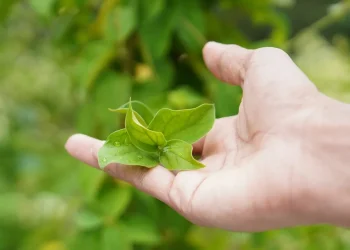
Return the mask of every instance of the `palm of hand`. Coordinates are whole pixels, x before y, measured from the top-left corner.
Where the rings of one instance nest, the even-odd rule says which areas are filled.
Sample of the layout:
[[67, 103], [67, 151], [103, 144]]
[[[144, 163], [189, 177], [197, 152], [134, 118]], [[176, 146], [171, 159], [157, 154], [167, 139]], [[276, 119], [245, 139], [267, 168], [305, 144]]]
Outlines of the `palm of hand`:
[[[274, 49], [263, 49], [254, 52], [250, 57], [245, 69], [240, 69], [243, 76], [234, 75], [234, 79], [224, 75], [225, 68], [219, 72], [212, 68], [213, 73], [223, 80], [230, 82], [238, 82], [244, 78], [242, 85], [244, 93], [238, 116], [219, 119], [204, 141], [202, 154], [206, 168], [199, 175], [199, 184], [190, 190], [185, 191], [190, 197], [181, 189], [173, 195], [176, 204], [182, 204], [180, 211], [196, 223], [208, 226], [220, 226], [221, 228], [253, 231], [286, 226], [296, 223], [298, 208], [294, 206], [294, 193], [299, 192], [294, 177], [298, 178], [298, 163], [303, 156], [299, 146], [302, 140], [303, 132], [302, 127], [296, 127], [300, 124], [305, 124], [310, 117], [317, 92], [314, 86], [299, 70], [291, 61], [287, 55]], [[193, 173], [183, 173], [177, 181], [182, 187], [186, 186], [185, 182], [195, 178]], [[235, 68], [228, 62], [234, 62], [228, 50], [226, 55], [217, 55], [226, 67]], [[253, 226], [246, 221], [255, 221]], [[279, 221], [278, 217], [286, 219]], [[240, 168], [246, 168], [242, 172]], [[286, 73], [284, 67], [288, 69]]]
[[[303, 135], [303, 128], [298, 124], [305, 124], [309, 117], [318, 92], [314, 86], [292, 62], [286, 54], [275, 49], [263, 49], [252, 52], [236, 46], [216, 46], [212, 44], [204, 49], [204, 58], [209, 69], [222, 81], [241, 85], [244, 94], [238, 115], [217, 120], [214, 127], [206, 137], [195, 145], [195, 150], [200, 152], [206, 168], [195, 171], [186, 171], [175, 174], [161, 167], [157, 167], [150, 170], [128, 167], [114, 164], [106, 168], [106, 173], [129, 182], [138, 188], [165, 202], [194, 223], [202, 225], [242, 231], [257, 231], [294, 225], [305, 221], [298, 213], [293, 205], [295, 193], [298, 193], [294, 184], [300, 182], [296, 162], [306, 159], [298, 159], [300, 150], [298, 146]], [[66, 145], [67, 150], [75, 157], [92, 166], [98, 167], [96, 155], [102, 142], [92, 138], [80, 135], [75, 135], [69, 139]]]

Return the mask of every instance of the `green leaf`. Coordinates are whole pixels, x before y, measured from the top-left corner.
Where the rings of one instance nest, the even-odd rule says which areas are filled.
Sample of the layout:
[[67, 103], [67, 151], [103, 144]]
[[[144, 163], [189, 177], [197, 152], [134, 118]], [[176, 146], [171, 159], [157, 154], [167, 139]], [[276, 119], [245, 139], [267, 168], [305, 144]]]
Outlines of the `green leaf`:
[[162, 133], [150, 130], [143, 126], [141, 124], [137, 119], [132, 108], [132, 104], [130, 103], [129, 109], [127, 113], [126, 118], [125, 126], [130, 139], [133, 144], [138, 148], [144, 151], [149, 152], [157, 152], [159, 147], [162, 147], [166, 145], [166, 141]]
[[168, 99], [170, 106], [175, 108], [176, 109], [194, 108], [200, 105], [206, 101], [205, 98], [196, 91], [188, 86], [182, 86], [178, 88], [171, 91], [168, 95]]
[[[135, 113], [137, 113], [136, 112], [140, 114], [147, 124], [149, 124], [152, 120], [154, 116], [154, 115], [150, 108], [145, 104], [139, 101], [131, 101], [132, 107]], [[129, 103], [131, 102], [127, 102], [118, 108], [118, 109], [122, 109], [126, 108], [127, 110], [129, 107]], [[110, 111], [114, 111], [116, 110], [112, 110]], [[123, 112], [125, 111], [120, 111]]]
[[150, 83], [146, 84], [138, 84], [133, 87], [132, 95], [134, 99], [137, 99], [147, 103], [152, 109], [157, 110], [161, 107], [168, 105], [167, 95], [163, 93], [168, 90], [166, 90], [162, 89], [160, 85], [155, 83]]
[[129, 205], [131, 201], [132, 197], [132, 191], [129, 186], [125, 186], [127, 187], [120, 187], [111, 189], [110, 191], [106, 193], [102, 196], [101, 200], [98, 201], [101, 206], [103, 214], [106, 216], [112, 217], [114, 219], [119, 219], [120, 216], [125, 212]]
[[163, 60], [158, 60], [154, 61], [154, 70], [156, 75], [156, 79], [155, 83], [157, 84], [160, 89], [167, 89], [172, 86], [175, 76], [174, 78], [175, 72], [174, 65], [172, 64], [170, 60], [169, 60], [161, 59]]
[[102, 250], [132, 250], [132, 246], [131, 242], [130, 242], [127, 234], [120, 227], [116, 226], [111, 226], [113, 227], [108, 227], [104, 229], [102, 237]]
[[78, 190], [84, 200], [85, 201], [90, 202], [94, 200], [99, 192], [104, 180], [106, 176], [103, 171], [96, 172], [94, 169], [85, 167], [84, 163], [79, 163], [80, 166], [78, 174], [79, 178], [78, 186], [79, 188]]
[[161, 241], [161, 235], [156, 226], [152, 220], [146, 216], [137, 215], [133, 215], [133, 216], [121, 225], [128, 236], [129, 239], [132, 243], [137, 244], [150, 246], [154, 246], [158, 245]]
[[[146, 127], [148, 126], [148, 125], [140, 114], [135, 111], [134, 112], [134, 113], [137, 119], [141, 124], [142, 125]], [[128, 110], [128, 108], [120, 108], [116, 109], [109, 109], [110, 111], [115, 112], [122, 114], [127, 114]]]
[[100, 249], [101, 244], [100, 233], [97, 229], [92, 231], [79, 231], [78, 234], [74, 235], [73, 241], [68, 249], [76, 249], [93, 250]]
[[177, 139], [192, 143], [198, 140], [206, 134], [213, 126], [215, 119], [215, 110], [214, 105], [210, 104], [203, 104], [196, 108], [180, 110], [162, 109], [158, 112], [150, 124], [148, 128], [154, 131], [162, 132], [167, 140]]
[[156, 220], [161, 216], [162, 216], [160, 208], [158, 205], [159, 201], [147, 194], [138, 190], [135, 190], [134, 193], [135, 195], [133, 200], [136, 204], [137, 207], [142, 211], [143, 211], [143, 215], [144, 215], [151, 219], [155, 221]]
[[158, 165], [158, 154], [153, 153], [148, 153], [141, 150], [136, 147], [131, 143], [126, 129], [122, 129], [115, 132], [108, 136], [107, 140], [103, 146], [98, 153], [98, 161], [101, 168], [105, 168], [108, 164], [113, 163], [118, 163], [128, 165], [137, 165], [147, 167], [154, 167]]
[[93, 93], [94, 97], [93, 104], [94, 108], [94, 112], [96, 119], [88, 122], [94, 123], [103, 128], [99, 132], [105, 137], [112, 131], [116, 129], [121, 128], [124, 121], [121, 116], [116, 117], [116, 116], [107, 111], [109, 107], [115, 107], [121, 105], [126, 102], [129, 98], [131, 89], [131, 79], [126, 75], [122, 74], [118, 74], [112, 71], [107, 71], [98, 78], [95, 85]]
[[75, 76], [77, 80], [82, 86], [86, 86], [88, 90], [91, 89], [99, 75], [107, 66], [114, 57], [115, 55], [115, 49], [113, 44], [108, 41], [96, 40], [97, 41], [92, 41], [87, 44], [79, 57], [79, 62], [77, 63], [77, 67], [75, 71]]
[[141, 9], [143, 16], [143, 22], [146, 22], [155, 17], [164, 10], [166, 2], [165, 0], [152, 0], [152, 2], [151, 3], [147, 1], [140, 1], [141, 5]]
[[160, 154], [160, 163], [166, 168], [170, 170], [193, 170], [205, 167], [204, 165], [193, 158], [192, 153], [192, 145], [186, 142], [179, 140], [171, 140], [167, 142], [167, 146], [163, 148], [162, 152]]
[[137, 8], [135, 8], [134, 3], [136, 1], [128, 1], [128, 4], [123, 3], [118, 5], [110, 14], [107, 19], [106, 27], [105, 31], [106, 37], [109, 40], [116, 42], [124, 41], [133, 32], [136, 27], [137, 23], [137, 17], [136, 12]]
[[98, 227], [103, 223], [102, 218], [95, 214], [89, 211], [80, 211], [82, 212], [78, 212], [75, 219], [75, 222], [77, 226], [80, 230], [89, 230], [94, 229]]
[[142, 43], [147, 54], [153, 59], [158, 59], [162, 57], [169, 51], [171, 42], [171, 36], [173, 32], [176, 21], [174, 10], [170, 8], [167, 8], [163, 10], [162, 14], [153, 19], [149, 22], [143, 24], [140, 29], [140, 35]]
[[33, 9], [39, 14], [43, 16], [48, 17], [51, 15], [53, 5], [55, 2], [55, 0], [44, 0], [46, 1], [38, 0], [30, 0], [30, 4]]
[[200, 3], [200, 1], [196, 1], [192, 0], [193, 1], [181, 1], [183, 2], [178, 1], [179, 7], [178, 5], [180, 15], [179, 15], [177, 24], [176, 28], [176, 32], [178, 36], [180, 41], [181, 41], [188, 51], [195, 52], [200, 52], [206, 42], [205, 33], [205, 22], [204, 13]]

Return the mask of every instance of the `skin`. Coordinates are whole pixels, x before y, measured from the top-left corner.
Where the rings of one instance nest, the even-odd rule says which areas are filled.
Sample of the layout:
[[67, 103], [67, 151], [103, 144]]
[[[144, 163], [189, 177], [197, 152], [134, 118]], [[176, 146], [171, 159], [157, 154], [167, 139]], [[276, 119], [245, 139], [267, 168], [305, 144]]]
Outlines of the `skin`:
[[[293, 62], [285, 52], [274, 48], [265, 48], [250, 50], [234, 45], [224, 45], [209, 41], [203, 49], [204, 60], [208, 68], [218, 79], [229, 84], [242, 86], [243, 96], [238, 115], [217, 120], [213, 128], [206, 137], [195, 144], [193, 149], [201, 154], [206, 168], [194, 171], [171, 172], [160, 166], [150, 169], [112, 164], [106, 167], [105, 171], [113, 177], [126, 181], [143, 191], [166, 203], [190, 221], [201, 226], [220, 228], [233, 231], [255, 232], [302, 225], [321, 224], [330, 224], [340, 226], [350, 226], [350, 109], [349, 105], [338, 102], [321, 94], [314, 85]], [[66, 149], [74, 157], [98, 169], [97, 153], [103, 142], [84, 135], [78, 134], [73, 136], [66, 142]]]

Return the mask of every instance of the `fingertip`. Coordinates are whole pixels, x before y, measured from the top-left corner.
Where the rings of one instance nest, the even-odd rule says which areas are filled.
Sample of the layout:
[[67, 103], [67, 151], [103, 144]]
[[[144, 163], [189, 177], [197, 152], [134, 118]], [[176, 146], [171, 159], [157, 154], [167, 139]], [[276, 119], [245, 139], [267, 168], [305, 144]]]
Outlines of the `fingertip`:
[[252, 51], [242, 47], [238, 45], [231, 45], [223, 44], [211, 41], [206, 44], [203, 49], [203, 55], [204, 61], [209, 70], [220, 80], [234, 85], [241, 84], [244, 79], [245, 75], [248, 65]]
[[79, 134], [74, 134], [70, 136], [67, 140], [65, 144], [65, 148], [68, 152], [72, 150], [79, 141], [84, 140], [84, 139], [89, 136], [87, 136], [83, 134], [81, 134], [77, 133]]
[[74, 143], [75, 140], [76, 142], [76, 138], [79, 137], [80, 134], [74, 134], [70, 136], [69, 137], [66, 141], [65, 146], [64, 144], [65, 149], [69, 152], [71, 148]]
[[203, 57], [206, 64], [209, 69], [212, 69], [213, 64], [211, 64], [211, 62], [215, 63], [216, 57], [221, 54], [224, 49], [225, 51], [225, 45], [217, 42], [211, 41], [207, 43], [206, 43], [204, 47], [203, 48]]
[[98, 166], [97, 161], [97, 153], [99, 149], [100, 149], [104, 142], [94, 138], [88, 136], [83, 134], [75, 134], [68, 138], [68, 139], [65, 145], [65, 147], [68, 153], [75, 158], [89, 165], [96, 167]]
[[223, 47], [225, 45], [214, 41], [210, 41], [206, 43], [203, 49], [203, 51], [209, 50], [212, 49], [219, 49]]

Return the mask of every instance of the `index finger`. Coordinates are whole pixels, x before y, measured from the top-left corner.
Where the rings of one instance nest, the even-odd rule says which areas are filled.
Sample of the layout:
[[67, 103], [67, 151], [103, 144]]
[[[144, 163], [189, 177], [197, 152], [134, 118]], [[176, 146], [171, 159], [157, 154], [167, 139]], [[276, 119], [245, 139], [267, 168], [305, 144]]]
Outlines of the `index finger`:
[[[169, 194], [171, 187], [175, 177], [173, 173], [160, 166], [150, 169], [134, 166], [127, 166], [120, 164], [113, 163], [108, 165], [104, 170], [113, 177], [123, 180], [130, 183], [140, 190], [149, 194], [169, 205], [170, 205]], [[65, 146], [70, 155], [87, 164], [96, 168], [99, 168], [97, 157], [97, 153], [102, 146], [104, 142], [88, 136], [80, 134], [76, 134], [69, 138]]]

